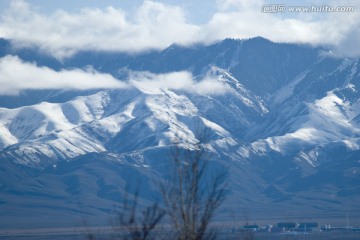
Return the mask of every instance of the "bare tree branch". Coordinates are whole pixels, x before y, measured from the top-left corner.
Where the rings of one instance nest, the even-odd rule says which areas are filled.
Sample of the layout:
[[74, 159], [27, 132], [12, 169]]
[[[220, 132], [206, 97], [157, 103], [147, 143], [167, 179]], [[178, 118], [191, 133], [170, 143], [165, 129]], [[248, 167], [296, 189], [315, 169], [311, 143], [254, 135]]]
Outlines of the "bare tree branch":
[[151, 235], [151, 233], [161, 221], [166, 212], [159, 207], [158, 203], [155, 203], [145, 208], [139, 215], [138, 210], [138, 198], [139, 192], [138, 187], [135, 192], [134, 197], [131, 202], [131, 200], [126, 192], [123, 201], [122, 208], [119, 213], [119, 223], [120, 227], [126, 229], [127, 233], [123, 234], [120, 234], [120, 238], [124, 240], [142, 240], [157, 239], [156, 237]]
[[209, 224], [214, 216], [215, 212], [224, 200], [225, 194], [224, 190], [227, 173], [224, 169], [219, 170], [215, 172], [210, 170], [208, 164], [207, 154], [202, 144], [199, 142], [184, 147], [180, 144], [176, 142], [172, 158], [171, 177], [167, 183], [160, 184], [160, 191], [162, 196], [166, 211], [169, 216], [175, 231], [176, 239], [181, 240], [196, 240], [209, 239], [208, 231]]

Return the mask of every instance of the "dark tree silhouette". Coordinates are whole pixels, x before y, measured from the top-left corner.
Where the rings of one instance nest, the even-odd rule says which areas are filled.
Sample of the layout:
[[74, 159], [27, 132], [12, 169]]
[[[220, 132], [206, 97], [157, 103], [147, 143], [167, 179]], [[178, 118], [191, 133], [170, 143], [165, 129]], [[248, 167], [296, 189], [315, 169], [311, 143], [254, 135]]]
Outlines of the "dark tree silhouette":
[[225, 196], [225, 188], [227, 176], [227, 172], [224, 168], [210, 171], [209, 164], [209, 155], [199, 140], [199, 143], [191, 144], [186, 146], [176, 143], [172, 156], [172, 163], [170, 172], [171, 176], [168, 182], [160, 184], [160, 189], [163, 199], [165, 209], [171, 221], [172, 228], [175, 232], [175, 239], [182, 240], [195, 240], [210, 239], [215, 237], [209, 230], [209, 223], [213, 220], [214, 214], [223, 201]]
[[[225, 168], [217, 167], [213, 167], [219, 165], [209, 164], [211, 156], [206, 150], [201, 140], [193, 144], [185, 143], [187, 144], [174, 143], [170, 158], [170, 167], [169, 176], [165, 181], [161, 181], [157, 186], [160, 193], [163, 206], [161, 208], [158, 203], [154, 203], [144, 209], [138, 206], [139, 189], [130, 198], [127, 192], [123, 198], [123, 202], [118, 212], [118, 222], [116, 225], [117, 235], [118, 239], [127, 240], [142, 240], [161, 239], [192, 240], [215, 239], [215, 235], [209, 228], [210, 224], [213, 220], [215, 212], [224, 201], [228, 174]], [[167, 215], [165, 225], [170, 227], [160, 229], [159, 225], [165, 215]]]
[[134, 197], [131, 201], [127, 194], [124, 196], [122, 208], [119, 213], [119, 224], [122, 232], [119, 236], [120, 239], [127, 240], [142, 240], [157, 239], [157, 237], [151, 234], [155, 229], [165, 215], [165, 211], [159, 207], [158, 203], [154, 203], [144, 209], [139, 213], [138, 204], [138, 190], [134, 193]]

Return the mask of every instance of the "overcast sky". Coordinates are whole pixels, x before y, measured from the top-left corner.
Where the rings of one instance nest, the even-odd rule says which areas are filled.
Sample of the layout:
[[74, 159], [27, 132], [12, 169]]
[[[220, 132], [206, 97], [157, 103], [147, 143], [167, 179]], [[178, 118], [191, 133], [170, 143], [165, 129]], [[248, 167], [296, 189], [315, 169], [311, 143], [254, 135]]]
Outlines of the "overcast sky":
[[[311, 1], [301, 0], [297, 1], [287, 0], [184, 0], [180, 1], [170, 0], [155, 0], [151, 1], [131, 0], [79, 0], [75, 1], [65, 0], [1, 0], [0, 37], [11, 39], [18, 46], [34, 45], [59, 58], [65, 58], [80, 50], [122, 51], [135, 52], [150, 48], [161, 49], [175, 43], [186, 45], [201, 42], [206, 44], [226, 38], [248, 38], [260, 36], [279, 42], [291, 42], [329, 45], [340, 54], [351, 56], [360, 54], [359, 46], [360, 36], [360, 1], [354, 0], [315, 0]], [[332, 13], [328, 12], [311, 12], [291, 13], [286, 9], [281, 13], [265, 13], [261, 11], [264, 4], [284, 4], [288, 6], [354, 6], [355, 10], [351, 12]]]

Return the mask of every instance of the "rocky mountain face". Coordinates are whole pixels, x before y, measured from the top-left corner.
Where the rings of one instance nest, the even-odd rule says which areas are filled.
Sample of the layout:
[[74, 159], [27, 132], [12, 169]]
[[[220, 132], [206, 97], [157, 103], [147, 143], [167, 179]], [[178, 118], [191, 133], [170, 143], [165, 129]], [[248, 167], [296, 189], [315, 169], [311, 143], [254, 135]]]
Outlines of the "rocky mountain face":
[[[199, 45], [188, 47], [174, 45], [162, 51], [151, 51], [135, 55], [123, 53], [81, 52], [67, 59], [58, 60], [33, 49], [15, 49], [8, 40], [0, 40], [0, 57], [12, 55], [29, 62], [58, 71], [62, 69], [90, 68], [102, 73], [108, 73], [127, 84], [142, 74], [152, 74], [156, 77], [174, 72], [191, 72], [195, 86], [203, 86], [194, 89], [163, 87], [147, 87], [143, 84], [131, 84], [123, 89], [77, 91], [53, 90], [26, 90], [15, 96], [0, 96], [0, 227], [29, 226], [27, 227], [82, 225], [84, 220], [101, 224], [109, 219], [113, 206], [120, 202], [123, 192], [136, 182], [141, 183], [141, 201], [153, 201], [157, 195], [155, 183], [166, 171], [164, 166], [170, 161], [169, 150], [175, 138], [189, 144], [198, 140], [201, 133], [207, 132], [204, 144], [213, 158], [212, 165], [222, 164], [229, 169], [228, 197], [217, 219], [232, 221], [235, 214], [251, 219], [287, 218], [342, 218], [352, 211], [350, 218], [359, 219], [360, 179], [360, 59], [346, 59], [335, 56], [326, 49], [300, 45], [274, 43], [262, 38], [246, 40], [227, 39], [209, 46]], [[221, 91], [210, 87], [214, 85], [221, 87]]]

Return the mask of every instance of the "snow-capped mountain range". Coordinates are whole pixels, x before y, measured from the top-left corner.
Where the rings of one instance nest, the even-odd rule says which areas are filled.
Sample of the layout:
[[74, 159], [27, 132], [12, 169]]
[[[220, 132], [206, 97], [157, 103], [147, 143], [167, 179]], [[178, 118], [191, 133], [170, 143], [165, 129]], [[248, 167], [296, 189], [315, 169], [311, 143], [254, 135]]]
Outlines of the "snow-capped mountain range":
[[[21, 225], [31, 226], [81, 224], [81, 219], [106, 218], [128, 182], [141, 179], [144, 201], [152, 201], [154, 194], [150, 179], [161, 176], [162, 166], [168, 160], [166, 155], [174, 137], [186, 142], [194, 142], [202, 131], [207, 133], [206, 147], [213, 155], [217, 162], [227, 166], [230, 173], [229, 195], [221, 218], [229, 220], [235, 212], [259, 219], [271, 216], [299, 218], [325, 217], [331, 214], [342, 217], [348, 211], [352, 211], [354, 219], [359, 219], [360, 177], [360, 60], [336, 57], [327, 49], [301, 45], [274, 43], [260, 37], [247, 40], [227, 39], [209, 46], [198, 45], [190, 47], [173, 45], [162, 51], [151, 51], [139, 54], [92, 52], [82, 52], [61, 61], [43, 54], [32, 48], [16, 49], [6, 40], [0, 40], [0, 57], [15, 56], [23, 61], [58, 71], [65, 69], [85, 69], [91, 67], [96, 72], [109, 74], [127, 84], [127, 88], [90, 90], [28, 90], [14, 96], [0, 96], [0, 212], [1, 216], [0, 227], [9, 227]], [[182, 76], [192, 76], [192, 85], [176, 88], [171, 85], [147, 85], [136, 78], [150, 74], [154, 81], [163, 76], [178, 73], [176, 81], [182, 81]], [[59, 217], [55, 220], [50, 218], [55, 214]], [[44, 219], [33, 222], [36, 217]]]

